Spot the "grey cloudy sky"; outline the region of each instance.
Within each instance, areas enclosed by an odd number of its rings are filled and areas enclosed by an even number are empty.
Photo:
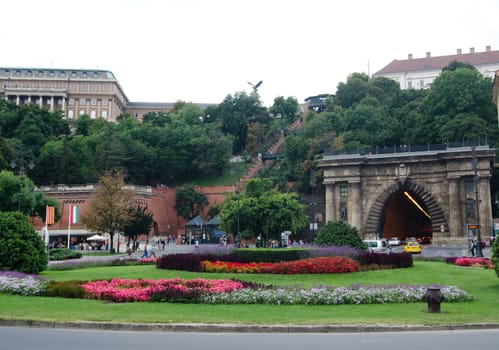
[[[412,1],[394,0],[353,0],[343,1],[309,0],[35,0],[3,1],[0,8],[2,20],[0,66],[11,67],[98,69],[109,70],[114,73],[131,102],[173,102],[179,100],[194,102],[219,103],[228,95],[240,91],[251,92],[248,81],[254,83],[263,80],[259,93],[265,105],[270,106],[276,96],[295,96],[300,103],[308,96],[324,93],[335,93],[337,85],[354,72],[376,72],[395,59],[406,59],[410,52],[416,59],[431,51],[432,56],[454,54],[459,47],[466,54],[472,46],[479,53],[488,45],[499,51],[499,29],[496,18],[499,13],[499,1],[429,0]]]

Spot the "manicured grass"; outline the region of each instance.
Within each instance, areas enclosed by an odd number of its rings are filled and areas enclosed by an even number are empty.
[[[247,324],[408,324],[419,325],[489,323],[499,323],[499,280],[492,270],[460,267],[439,262],[416,261],[413,268],[365,272],[348,274],[302,275],[215,274],[160,270],[152,266],[104,267],[77,270],[57,271],[46,271],[44,275],[55,280],[85,280],[117,277],[126,278],[170,278],[174,277],[191,278],[199,277],[210,278],[236,278],[257,282],[279,285],[300,285],[306,287],[321,285],[344,286],[358,283],[367,285],[378,284],[397,284],[422,285],[437,284],[454,285],[470,293],[475,298],[472,302],[456,303],[442,303],[441,314],[428,314],[426,303],[370,305],[341,305],[331,306],[223,305],[178,304],[162,303],[130,303],[116,304],[93,300],[70,299],[0,295],[0,318],[11,319],[57,321],[95,321],[165,323],[214,323]]]

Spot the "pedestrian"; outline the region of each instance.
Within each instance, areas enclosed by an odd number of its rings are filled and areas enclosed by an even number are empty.
[[[148,252],[151,257],[155,257],[155,258],[157,257],[155,251],[155,247],[154,242],[153,244],[149,246],[149,248]]]
[[[131,249],[129,244],[127,244],[126,254],[127,254],[129,258],[131,258],[132,250],[133,249]]]
[[[470,251],[471,257],[474,257],[475,256],[475,252],[476,244],[474,240],[472,238],[470,241],[470,249],[469,247]]]
[[[146,241],[144,245],[144,251],[141,257],[141,259],[144,258],[148,258],[148,241]]]

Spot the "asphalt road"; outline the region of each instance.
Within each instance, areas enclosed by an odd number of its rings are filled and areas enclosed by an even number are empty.
[[[2,349],[17,350],[68,350],[98,349],[113,350],[161,349],[176,350],[191,350],[195,349],[214,350],[263,350],[270,349],[303,350],[311,347],[315,350],[329,350],[333,349],[350,350],[401,350],[422,350],[467,350],[479,347],[485,349],[491,349],[496,348],[499,337],[499,329],[485,330],[466,330],[402,332],[370,333],[255,333],[205,333],[191,332],[187,333],[175,332],[113,331],[75,329],[62,329],[11,327],[0,327],[0,343]]]

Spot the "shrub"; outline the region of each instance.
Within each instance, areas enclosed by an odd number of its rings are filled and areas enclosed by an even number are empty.
[[[38,275],[32,275],[14,271],[0,271],[0,293],[4,293],[26,295],[41,295],[44,291],[49,281],[46,279]]]
[[[492,262],[494,266],[495,272],[497,277],[499,277],[499,239],[496,238],[494,241],[492,248]]]
[[[76,298],[84,298],[88,296],[88,295],[84,288],[81,286],[81,282],[77,281],[50,281],[45,291],[45,295],[51,297]]]
[[[332,222],[330,221],[318,231],[315,241],[316,244],[324,246],[347,246],[354,247],[362,249],[366,249],[365,245],[362,241],[360,237],[356,228],[348,224],[343,221],[336,221]]]
[[[0,270],[9,270],[23,272],[32,274],[41,272],[47,267],[48,261],[47,253],[43,242],[40,235],[36,233],[27,216],[19,212],[0,212]]]
[[[55,248],[49,250],[49,260],[56,261],[60,260],[77,259],[81,258],[83,254],[79,251],[74,250],[65,248]]]
[[[201,272],[201,262],[204,260],[208,260],[203,258],[204,255],[199,254],[187,253],[180,253],[178,254],[174,254],[164,255],[157,260],[156,265],[157,268],[165,269],[178,270],[182,270],[194,272]]]

